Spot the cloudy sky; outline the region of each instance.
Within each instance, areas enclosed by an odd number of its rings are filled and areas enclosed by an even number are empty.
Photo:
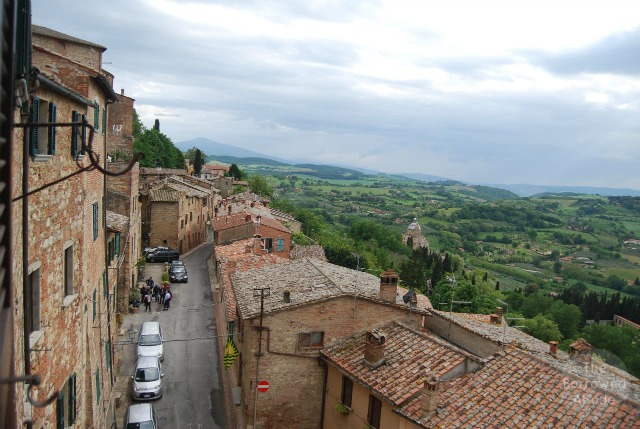
[[[424,173],[476,183],[535,184],[640,188],[640,0],[559,1],[543,0],[464,1],[346,0],[194,0],[32,0],[33,23],[105,46],[104,68],[115,75],[114,89],[136,99],[135,108],[148,128],[159,118],[162,131],[175,142],[201,137],[287,159],[356,166],[393,173]]]

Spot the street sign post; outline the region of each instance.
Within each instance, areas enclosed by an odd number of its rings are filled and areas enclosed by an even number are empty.
[[[269,389],[270,385],[268,381],[264,380],[262,381],[260,381],[257,385],[257,390],[260,392],[267,392]]]

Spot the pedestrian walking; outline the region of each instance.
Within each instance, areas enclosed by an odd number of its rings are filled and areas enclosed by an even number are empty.
[[[154,286],[153,290],[154,298],[155,302],[160,302],[161,288],[159,284],[158,286],[157,282]]]
[[[170,307],[170,302],[172,297],[171,293],[167,290],[165,293],[164,300],[164,310],[168,310]]]
[[[143,299],[145,307],[145,313],[148,309],[149,312],[151,312],[151,294],[150,292],[145,295],[144,295]]]
[[[151,275],[145,282],[148,288],[152,288],[154,285],[154,281]]]

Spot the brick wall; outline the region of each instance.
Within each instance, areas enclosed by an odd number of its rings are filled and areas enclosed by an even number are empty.
[[[149,205],[150,219],[150,246],[159,246],[166,245],[174,249],[179,249],[179,238],[178,234],[180,223],[180,219],[179,204],[174,202],[154,202]]]
[[[263,347],[264,354],[259,363],[259,379],[269,381],[271,387],[268,393],[258,393],[258,427],[271,428],[304,428],[319,427],[322,401],[323,369],[318,362],[319,353],[315,350],[301,349],[298,345],[299,333],[324,332],[324,342],[326,346],[345,337],[379,326],[393,320],[405,321],[410,317],[406,309],[367,300],[357,299],[354,312],[354,300],[350,297],[339,297],[327,301],[303,306],[266,315],[262,323],[269,329],[264,332]],[[242,391],[247,404],[247,421],[251,422],[253,418],[253,394],[256,381],[255,353],[257,352],[258,334],[256,330],[257,320],[244,322],[244,341],[238,344],[243,356],[242,379]],[[412,317],[414,327],[422,324],[422,316],[414,313]]]
[[[133,136],[133,121],[134,99],[125,96],[122,93],[117,96],[117,102],[110,105],[108,116],[109,128],[107,131],[107,152],[113,157],[118,160],[127,160],[132,156]]]

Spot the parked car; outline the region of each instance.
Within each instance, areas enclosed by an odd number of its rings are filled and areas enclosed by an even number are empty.
[[[132,386],[132,396],[134,400],[154,399],[162,397],[163,392],[162,379],[163,376],[161,363],[157,357],[143,357],[138,357],[133,376],[131,377],[133,381]]]
[[[126,413],[124,427],[126,429],[158,429],[157,419],[155,410],[151,404],[147,403],[138,404],[130,405]]]
[[[171,283],[172,282],[184,282],[184,283],[188,282],[188,275],[186,269],[184,265],[176,265],[171,268],[169,273]]]
[[[151,263],[156,262],[170,262],[179,259],[179,253],[172,249],[160,249],[153,252],[147,253],[146,257],[146,261]]]
[[[170,262],[170,265],[169,270],[171,270],[176,266],[184,266],[184,261],[179,259],[178,260],[174,260]]]
[[[162,361],[164,357],[163,354],[163,335],[161,325],[157,322],[149,321],[142,324],[137,347],[137,355],[140,357],[147,357],[149,356],[156,357]]]

